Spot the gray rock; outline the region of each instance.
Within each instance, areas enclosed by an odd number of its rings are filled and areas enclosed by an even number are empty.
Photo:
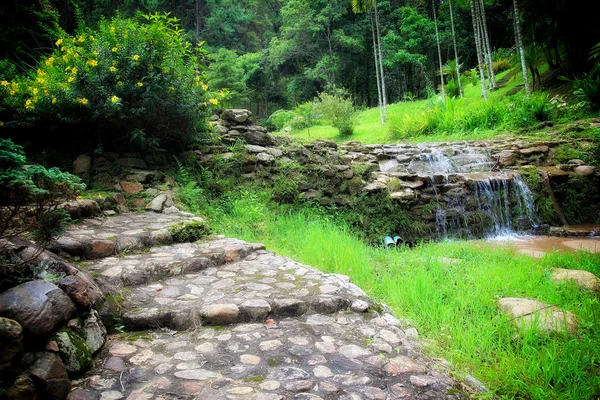
[[[63,323],[67,322],[76,311],[75,306],[68,296],[54,284],[41,280],[37,280],[24,283],[8,290],[0,295],[0,315],[16,320],[22,327],[25,334],[36,337],[48,335]]]
[[[244,146],[247,151],[251,153],[255,153],[259,154],[265,152],[267,149],[264,147],[257,145],[253,145],[249,144]]]
[[[273,304],[273,310],[275,314],[281,317],[298,316],[306,313],[308,309],[308,305],[304,301],[297,299],[274,299]]]
[[[60,279],[58,285],[62,291],[66,293],[79,310],[86,310],[93,306],[97,302],[104,298],[102,291],[95,282],[93,278],[87,273],[79,270],[79,273],[67,276]]]
[[[574,172],[580,175],[584,176],[588,176],[593,175],[596,171],[596,167],[592,166],[584,165],[580,165],[575,168]]]
[[[262,163],[266,164],[274,162],[275,158],[275,157],[265,152],[266,153],[259,153],[257,156],[257,160]]]
[[[93,309],[83,321],[84,325],[84,329],[86,334],[85,340],[90,349],[92,353],[96,353],[104,344],[106,337],[107,332],[104,326],[101,321],[97,311]]]
[[[31,370],[31,377],[42,396],[54,400],[62,400],[67,396],[71,388],[71,383],[65,367],[59,357],[52,353],[40,353]]]
[[[353,301],[350,307],[351,310],[357,312],[365,312],[369,309],[369,305],[366,301],[360,300],[359,299]]]
[[[167,200],[167,195],[163,193],[157,196],[147,205],[146,204],[146,209],[152,211],[159,213],[161,212]]]
[[[241,124],[245,122],[252,116],[252,112],[248,110],[244,109],[229,109],[225,110],[221,113],[221,117],[223,120]]]
[[[521,298],[500,298],[498,302],[500,309],[512,317],[514,322],[518,327],[528,329],[533,328],[548,332],[552,331],[561,333],[567,331],[572,333],[577,330],[577,318],[571,313],[554,306],[546,304],[535,299]]]
[[[240,308],[247,314],[250,321],[263,321],[271,311],[271,307],[269,303],[265,300],[261,299],[250,299],[252,300],[247,300],[241,304]]]
[[[77,157],[73,162],[73,166],[72,171],[75,174],[84,174],[89,172],[91,165],[91,157],[88,155],[82,154]]]
[[[165,214],[177,214],[181,211],[176,207],[174,206],[171,206],[164,208],[162,212]]]
[[[311,302],[311,307],[315,312],[323,314],[332,314],[344,309],[345,309],[349,306],[350,302],[349,300],[341,297],[330,295],[322,295],[313,298]]]

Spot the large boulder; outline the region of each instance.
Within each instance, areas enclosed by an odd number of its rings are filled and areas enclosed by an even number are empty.
[[[75,306],[68,296],[57,286],[47,281],[41,280],[36,280],[21,284],[6,291],[0,295],[0,315],[17,321],[22,327],[25,334],[32,337],[42,337],[50,334],[59,326],[69,320],[76,310]]]

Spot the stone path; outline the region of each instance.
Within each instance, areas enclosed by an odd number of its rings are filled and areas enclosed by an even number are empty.
[[[416,329],[401,324],[387,309],[372,300],[345,275],[328,274],[265,250],[263,245],[217,237],[202,243],[185,243],[151,247],[147,251],[118,257],[113,256],[87,262],[85,268],[121,290],[124,297],[122,321],[127,330],[144,330],[112,336],[97,357],[95,367],[84,377],[74,382],[70,400],[231,399],[275,400],[280,399],[449,399],[468,398],[470,389],[451,378],[443,361],[429,359],[421,353]],[[164,215],[132,215],[111,218],[99,223],[87,221],[79,229],[95,224],[94,234],[103,235],[103,227],[109,227],[117,239],[125,236],[127,231],[155,232],[175,218],[151,222],[156,229],[147,228],[151,216],[161,220]],[[124,217],[127,221],[129,231],[123,227]]]

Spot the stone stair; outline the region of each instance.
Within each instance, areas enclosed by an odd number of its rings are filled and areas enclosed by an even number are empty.
[[[87,246],[95,240],[106,240],[115,243],[115,251],[85,262],[83,267],[118,290],[123,297],[121,321],[127,333],[113,335],[101,351],[95,367],[85,376],[75,381],[69,400],[233,399],[272,400],[295,399],[461,399],[469,397],[472,387],[458,382],[447,373],[448,365],[422,355],[415,328],[400,323],[385,306],[378,305],[344,275],[328,274],[265,250],[264,245],[217,236],[201,242],[157,245],[139,247],[144,251],[117,254],[119,241],[132,237],[143,241],[172,225],[189,222],[192,217],[184,215],[129,214],[104,220],[86,221],[70,230],[66,236]]]

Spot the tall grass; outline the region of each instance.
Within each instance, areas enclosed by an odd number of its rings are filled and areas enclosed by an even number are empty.
[[[600,256],[583,253],[556,253],[539,260],[516,254],[512,249],[494,248],[483,242],[455,242],[422,244],[412,249],[391,250],[367,246],[355,237],[351,231],[331,217],[311,209],[286,209],[267,203],[262,195],[246,193],[234,198],[213,223],[223,233],[255,241],[264,241],[269,249],[325,271],[346,274],[357,284],[377,299],[391,306],[399,316],[410,318],[430,344],[428,350],[431,355],[444,357],[454,364],[458,372],[469,372],[481,380],[503,399],[596,399],[600,393],[600,323],[598,294],[583,292],[571,284],[557,285],[550,280],[550,270],[554,267],[585,269],[600,275]],[[533,331],[519,332],[495,305],[499,297],[533,297],[577,314],[580,324],[579,333],[573,337],[566,334],[549,335]]]
[[[549,118],[551,107],[547,93],[537,93],[528,98],[521,96],[514,96],[510,98],[498,98],[487,100],[482,100],[449,98],[445,100],[440,98],[430,101],[424,111],[411,114],[395,115],[390,118],[390,131],[393,139],[403,139],[436,134],[463,134],[470,137],[474,131],[492,131],[525,127],[534,125]]]

